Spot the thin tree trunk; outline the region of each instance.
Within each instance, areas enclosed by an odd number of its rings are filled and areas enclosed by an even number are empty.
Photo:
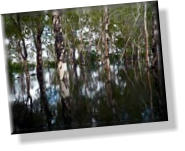
[[[18,43],[18,52],[20,55],[23,61],[24,68],[24,72],[26,77],[26,86],[27,98],[26,103],[30,101],[30,105],[31,111],[32,113],[32,98],[30,92],[30,78],[28,66],[27,55],[28,57],[27,52],[27,51],[24,38],[22,32],[21,24],[20,20],[20,16],[18,14],[16,17],[16,22],[12,17],[12,21],[13,21],[15,26],[17,27],[19,34],[21,38],[22,44],[22,48],[21,46],[21,42],[19,40]],[[22,50],[23,48],[23,52]]]
[[[33,108],[32,102],[32,98],[30,92],[30,77],[29,72],[27,59],[25,60],[24,61],[24,69],[26,77],[26,82],[27,88],[26,86],[27,94],[27,102],[30,101],[30,106],[32,112],[32,106]]]
[[[106,89],[108,105],[111,107],[113,115],[115,112],[115,103],[112,98],[112,93],[111,76],[110,66],[109,53],[109,27],[108,29],[109,23],[108,9],[106,5],[104,8],[104,29],[103,33],[104,39],[103,37],[104,43],[104,53],[105,69],[106,78],[105,85],[105,89]]]
[[[28,66],[27,56],[27,52],[24,40],[22,37],[23,44],[22,42],[23,46],[23,48],[26,55],[23,57],[24,70],[26,78],[26,86],[27,98],[27,102],[31,101],[30,102],[30,106],[31,110],[32,113],[32,106],[33,108],[32,102],[32,98],[30,92],[30,76]]]
[[[146,48],[145,58],[147,67],[149,67],[149,51],[148,40],[148,36],[147,21],[147,3],[145,3],[144,6],[144,25],[145,39],[145,50]]]
[[[104,47],[105,51],[104,49],[105,53],[105,60],[109,60],[107,59],[109,56],[109,52],[108,43],[109,37],[108,30],[109,22],[108,9],[106,6],[104,9]]]
[[[105,61],[105,68],[107,72],[108,76],[108,79],[106,80],[110,81],[111,80],[110,71],[110,67],[109,52],[109,45],[108,47],[109,39],[109,34],[108,32],[109,28],[108,30],[109,22],[108,9],[106,6],[104,9],[104,52],[105,50],[104,54],[105,53],[104,57]]]
[[[110,67],[109,52],[109,48],[108,44],[109,42],[109,34],[108,32],[109,28],[108,30],[109,22],[108,9],[105,5],[104,12],[104,52],[105,56],[104,54],[105,64],[105,68],[108,74],[108,79],[106,80],[110,81],[111,80],[110,73]]]

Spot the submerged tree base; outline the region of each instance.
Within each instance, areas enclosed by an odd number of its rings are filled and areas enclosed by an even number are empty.
[[[10,107],[12,122],[12,134],[72,129],[107,126],[142,123],[152,122],[167,121],[168,119],[164,78],[160,34],[158,8],[157,1],[137,3],[103,6],[34,12],[26,13],[10,14],[4,15],[5,33],[7,52],[7,63],[9,83]]]
[[[107,82],[107,75],[103,65],[97,66],[96,68],[88,66],[83,66],[83,74],[81,71],[76,77],[74,73],[71,81],[70,97],[64,99],[65,104],[62,103],[59,95],[61,90],[55,88],[60,86],[58,80],[56,70],[51,68],[49,73],[45,70],[45,75],[49,74],[54,79],[47,79],[51,82],[46,90],[47,97],[49,101],[49,109],[52,115],[50,128],[48,128],[47,118],[45,112],[41,110],[41,106],[39,104],[40,100],[34,100],[32,112],[30,106],[24,101],[14,101],[11,103],[13,124],[13,134],[55,130],[61,130],[83,128],[94,127],[129,124],[153,122],[164,121],[168,120],[166,103],[164,94],[161,90],[163,86],[159,82],[163,83],[161,78],[156,73],[155,69],[145,69],[143,64],[139,66],[136,62],[134,66],[130,65],[118,64],[111,61],[111,66],[110,70],[111,76],[111,80]],[[71,66],[71,71],[68,73],[73,73],[73,68]],[[81,70],[79,65],[76,66]]]

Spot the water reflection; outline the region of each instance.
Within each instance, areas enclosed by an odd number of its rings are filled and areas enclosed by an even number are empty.
[[[106,125],[123,124],[167,120],[165,97],[165,92],[159,89],[161,80],[159,76],[156,77],[155,70],[142,68],[137,64],[134,66],[126,66],[122,63],[114,63],[98,65],[98,63],[93,65],[83,65],[77,64],[76,67],[68,65],[69,77],[68,76],[69,97],[63,97],[60,93],[60,87],[57,73],[55,68],[44,68],[44,77],[46,89],[46,94],[49,106],[49,109],[52,115],[51,124],[51,130],[62,129],[102,126]],[[26,88],[25,75],[22,73],[12,73],[11,75],[14,79],[11,85],[11,97],[13,112],[14,133],[24,132],[43,131],[48,130],[46,119],[46,115],[41,111],[39,86],[36,75],[36,69],[29,71],[30,75],[30,84],[31,82],[30,92],[33,99],[33,110],[30,114],[29,105],[25,103],[26,97]],[[22,121],[19,119],[22,117]]]

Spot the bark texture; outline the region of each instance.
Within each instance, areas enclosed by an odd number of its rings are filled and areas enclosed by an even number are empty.
[[[48,102],[46,94],[46,90],[44,82],[43,69],[42,52],[42,47],[41,38],[43,30],[44,27],[39,24],[38,24],[37,28],[36,32],[37,31],[36,35],[34,35],[34,39],[36,48],[37,56],[36,55],[37,63],[37,77],[39,85],[40,91],[41,107],[42,111],[43,109],[46,115],[46,118],[49,130],[51,127],[51,114],[49,110]]]
[[[67,70],[67,65],[65,57],[65,48],[63,36],[61,24],[61,17],[59,13],[60,12],[53,12],[53,19],[52,17],[54,31],[55,37],[55,51],[57,58],[57,70],[60,82],[61,99],[62,107],[62,114],[64,122],[64,126],[65,124],[66,128],[69,128],[71,124],[71,116],[70,111],[71,113],[70,105],[70,101],[69,84],[69,74]]]
[[[144,25],[145,39],[145,44],[146,54],[145,52],[146,65],[149,66],[149,51],[148,40],[148,36],[147,21],[147,3],[145,3],[144,6]]]

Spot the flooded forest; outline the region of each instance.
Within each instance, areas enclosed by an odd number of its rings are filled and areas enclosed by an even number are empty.
[[[168,121],[162,56],[158,10],[158,6],[157,2],[145,2],[141,3],[136,3],[89,7],[55,10],[29,12],[9,14],[3,14],[4,30],[4,38],[6,58],[6,67],[9,91],[9,101],[12,129],[12,134],[23,133],[70,129],[105,126],[162,121]]]

